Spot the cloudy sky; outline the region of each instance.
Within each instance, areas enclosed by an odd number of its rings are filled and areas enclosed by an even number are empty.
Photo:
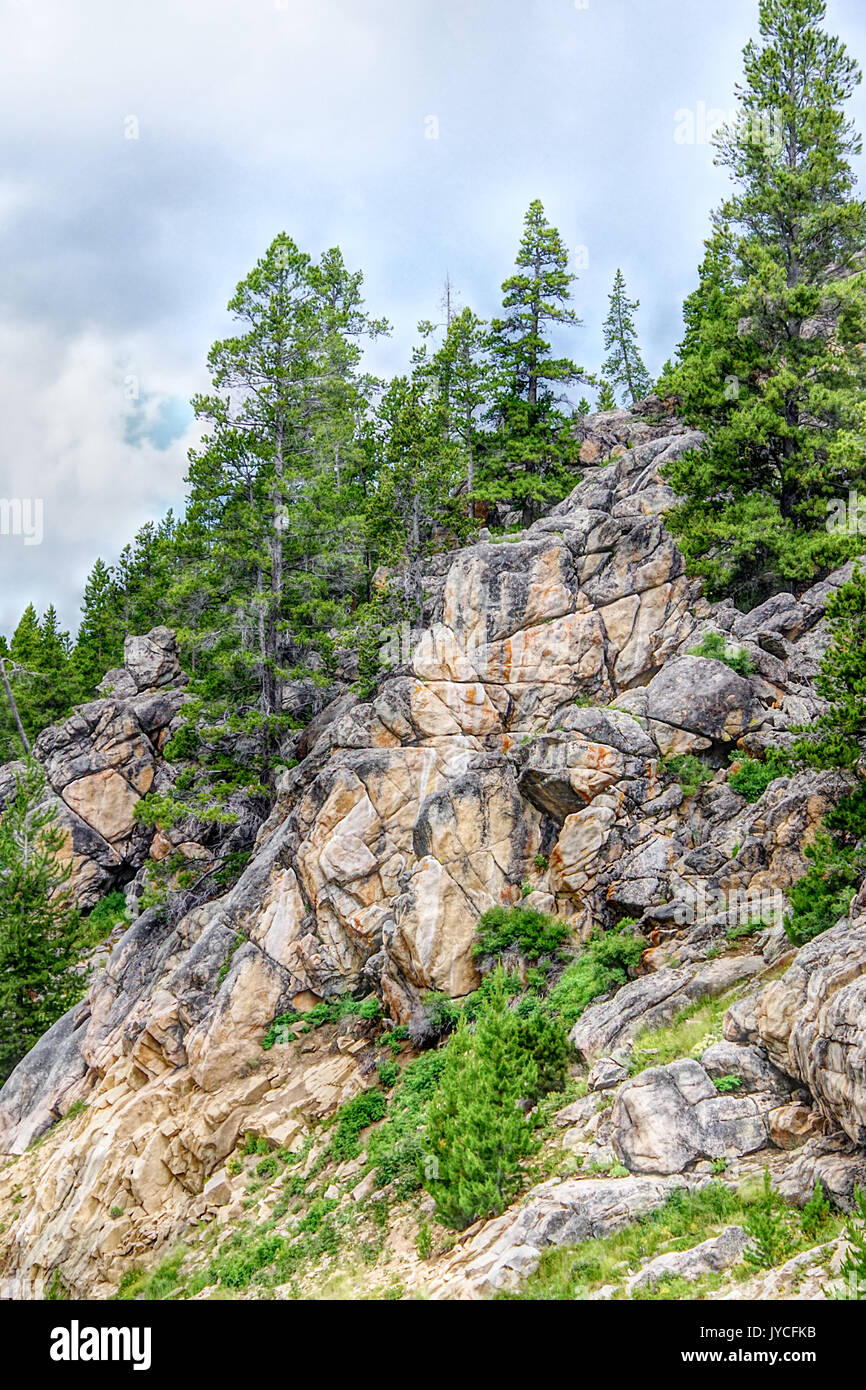
[[[11,631],[27,601],[55,605],[74,632],[84,580],[97,554],[111,561],[139,525],[183,504],[186,452],[197,436],[188,397],[206,385],[205,358],[211,342],[226,332],[225,301],[276,233],[284,230],[313,255],[336,243],[366,276],[368,306],[396,329],[372,362],[383,373],[404,369],[418,319],[435,317],[446,271],[465,302],[487,317],[497,310],[499,286],[512,267],[526,205],[538,196],[581,264],[576,303],[584,323],[562,346],[590,369],[602,360],[601,325],[617,265],[642,303],[640,326],[649,368],[657,372],[680,336],[682,299],[692,286],[710,211],[727,186],[701,133],[711,112],[731,109],[743,43],[756,30],[756,0],[260,0],[0,0],[0,498],[43,499],[44,541],[0,533],[0,630]],[[861,0],[830,0],[829,21],[861,61],[866,60],[866,9]],[[694,113],[695,143],[674,138],[683,109]],[[866,97],[860,90],[853,114],[866,127]]]

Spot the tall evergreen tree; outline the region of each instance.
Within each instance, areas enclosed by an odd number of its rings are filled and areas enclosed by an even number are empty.
[[[570,304],[575,275],[568,270],[568,251],[558,231],[547,220],[542,203],[535,199],[528,209],[516,262],[517,272],[503,283],[503,317],[492,320],[489,346],[498,376],[494,402],[488,415],[496,433],[486,441],[482,494],[494,501],[506,496],[521,506],[526,522],[532,519],[541,504],[559,499],[569,489],[578,451],[567,429],[568,417],[558,408],[563,388],[586,378],[583,370],[567,357],[554,358],[546,333],[548,326],[571,327],[581,323]]]
[[[379,562],[396,568],[401,576],[402,616],[415,623],[420,620],[422,563],[430,548],[436,528],[450,521],[458,523],[455,491],[460,479],[460,459],[452,441],[443,438],[441,404],[423,360],[411,377],[398,377],[392,380],[378,407],[374,447],[376,484],[368,503],[367,524],[372,551]]]
[[[7,653],[3,653],[2,683],[5,696],[3,705],[9,707],[0,723],[0,737],[9,756],[15,756],[15,744],[20,741],[25,752],[42,729],[67,717],[80,694],[76,671],[71,659],[72,646],[68,633],[61,631],[54,606],[50,605],[40,621],[33,605],[29,603],[14,633]]]
[[[122,619],[121,594],[112,570],[101,558],[97,558],[86,582],[81,609],[82,615],[77,638],[74,657],[81,689],[91,695],[106,671],[122,661],[124,636]]]
[[[430,354],[425,343],[414,354],[415,377],[426,376],[437,403],[443,442],[455,444],[460,467],[469,497],[474,493],[478,455],[483,450],[482,417],[492,402],[493,382],[487,326],[468,306],[458,312],[453,305],[450,281],[447,288],[447,319],[445,338],[436,352]],[[423,323],[418,327],[426,339],[433,331],[433,324]]]
[[[856,534],[826,531],[827,504],[863,482],[866,417],[860,399],[866,380],[866,293],[861,259],[866,239],[866,205],[856,195],[851,159],[862,146],[843,109],[862,75],[841,41],[824,31],[825,0],[760,0],[760,42],[745,47],[745,81],[738,89],[740,118],[719,135],[717,161],[729,170],[738,189],[717,212],[698,291],[687,304],[687,332],[680,361],[663,385],[679,398],[684,415],[709,433],[705,448],[670,465],[668,476],[683,500],[667,519],[694,571],[705,576],[712,593],[728,592],[747,603],[788,583],[808,581],[820,568],[837,563],[860,549]]]
[[[857,565],[849,582],[834,591],[827,605],[827,622],[830,639],[815,685],[828,706],[794,747],[794,757],[812,767],[842,769],[849,778],[849,788],[827,815],[814,840],[804,851],[811,864],[806,874],[788,890],[792,911],[785,924],[789,936],[798,946],[831,927],[848,913],[851,899],[866,875],[866,573]]]
[[[45,778],[36,764],[30,763],[19,778],[16,793],[0,815],[0,1083],[6,1078],[18,1061],[83,992],[84,978],[74,970],[81,954],[80,924],[67,887],[72,865],[59,859],[67,837],[44,800]]]
[[[531,407],[536,406],[550,383],[567,384],[580,379],[581,372],[570,359],[552,357],[550,344],[544,335],[546,325],[577,326],[582,322],[570,307],[572,283],[578,278],[568,268],[568,251],[558,231],[547,220],[542,203],[534,199],[526,213],[523,233],[516,261],[518,269],[502,286],[504,316],[492,323],[493,350],[500,359],[509,378],[511,389]]]
[[[281,690],[300,628],[322,624],[314,608],[328,597],[328,578],[334,574],[340,517],[351,515],[346,493],[353,490],[356,505],[363,459],[357,436],[370,387],[359,370],[359,338],[384,332],[387,326],[366,316],[361,297],[361,275],[347,271],[338,249],[327,252],[318,266],[286,236],[281,234],[238,288],[228,307],[239,327],[238,335],[215,344],[208,359],[215,391],[194,401],[197,415],[211,427],[208,437],[191,458],[189,508],[181,544],[185,559],[174,598],[186,612],[185,637],[213,667],[248,683],[247,700],[253,695],[263,721],[272,723],[281,708]]]
[[[604,325],[604,345],[608,355],[602,369],[605,377],[613,387],[619,387],[625,394],[625,403],[631,405],[647,394],[651,387],[652,381],[641,356],[635,323],[635,315],[641,303],[637,300],[631,301],[627,296],[625,280],[621,269],[617,269],[612,291],[609,297],[610,309]]]

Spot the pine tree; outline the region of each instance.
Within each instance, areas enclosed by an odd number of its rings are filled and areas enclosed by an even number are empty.
[[[849,581],[833,592],[827,604],[826,625],[830,641],[821,662],[820,670],[815,682],[817,691],[830,707],[813,722],[813,732],[798,744],[798,752],[814,766],[853,769],[862,764],[866,750],[866,573],[858,564]]]
[[[29,757],[31,749],[29,739],[21,717],[10,676],[13,669],[6,639],[0,634],[0,684],[3,690],[4,698],[0,703],[0,763],[12,760],[18,757],[22,751]]]
[[[95,688],[108,670],[123,661],[123,629],[121,617],[121,594],[112,570],[101,558],[97,559],[86,582],[81,609],[82,615],[75,648],[74,659],[81,690],[85,693],[84,698],[95,693]]]
[[[866,783],[864,779],[866,747],[866,573],[857,566],[850,581],[834,592],[828,602],[826,620],[831,640],[822,660],[815,687],[829,706],[793,748],[794,757],[812,767],[841,769],[850,776],[850,789],[829,813],[805,853],[811,867],[788,891],[792,911],[784,926],[791,940],[798,946],[832,927],[848,913],[852,897],[866,875]]]
[[[618,387],[625,392],[625,403],[630,406],[648,393],[653,383],[641,357],[635,324],[635,315],[641,303],[637,300],[628,300],[623,272],[618,268],[609,300],[610,310],[604,325],[604,345],[608,355],[602,369],[606,379],[614,388]]]
[[[602,412],[612,411],[617,408],[615,395],[610,382],[602,378],[599,384],[597,404],[597,411]]]
[[[687,303],[686,336],[678,365],[665,377],[664,388],[677,396],[685,418],[708,431],[708,445],[671,465],[667,475],[683,501],[667,518],[694,572],[705,576],[711,594],[729,593],[750,603],[785,584],[808,581],[817,571],[858,552],[857,536],[826,531],[827,505],[863,479],[866,413],[859,398],[866,383],[866,293],[861,256],[866,239],[866,205],[856,197],[851,161],[861,143],[844,114],[844,106],[860,79],[860,70],[841,42],[823,31],[825,0],[760,0],[760,42],[745,47],[745,81],[737,90],[741,116],[719,136],[717,162],[729,170],[738,189],[717,212],[698,290]]]
[[[516,264],[519,270],[502,284],[504,316],[491,322],[490,350],[497,377],[494,401],[488,415],[495,432],[487,439],[480,492],[489,502],[509,498],[522,508],[525,522],[531,521],[542,503],[559,500],[573,483],[578,450],[559,405],[562,388],[585,379],[584,371],[567,358],[555,358],[545,333],[548,325],[567,327],[581,324],[570,305],[572,284],[577,277],[568,269],[568,251],[558,231],[547,221],[541,201],[534,200],[527,212]]]
[[[422,564],[430,550],[436,528],[451,519],[456,526],[459,522],[455,493],[460,477],[460,457],[452,441],[443,438],[441,405],[423,360],[411,377],[394,377],[378,407],[373,449],[375,461],[375,487],[369,499],[366,524],[371,552],[379,563],[397,568],[401,576],[403,617],[414,623],[420,620]]]
[[[477,458],[483,443],[481,436],[481,417],[490,406],[492,390],[492,373],[488,350],[488,337],[486,324],[466,306],[458,313],[451,311],[443,344],[433,357],[430,366],[438,397],[444,439],[457,445],[460,470],[465,479],[467,495],[471,498],[475,489]]]
[[[72,865],[60,861],[67,834],[56,822],[53,810],[44,803],[45,779],[37,765],[30,762],[17,783],[17,791],[0,816],[0,1082],[4,1081],[18,1061],[83,992],[84,978],[74,970],[81,953],[79,920],[67,887]]]
[[[240,333],[215,345],[209,356],[214,391],[194,401],[197,416],[209,424],[210,434],[191,458],[189,507],[180,539],[181,562],[172,600],[184,616],[184,641],[202,657],[234,701],[245,685],[245,704],[254,698],[265,727],[275,725],[293,648],[305,627],[325,627],[334,616],[328,593],[340,550],[349,550],[340,534],[342,521],[357,538],[353,580],[341,566],[335,581],[346,589],[359,582],[364,559],[360,528],[351,520],[364,488],[360,426],[372,385],[360,372],[358,339],[385,331],[387,324],[369,319],[362,306],[360,274],[348,272],[337,249],[327,252],[318,266],[282,233],[238,288],[229,305]]]
[[[536,406],[548,383],[566,384],[578,380],[583,373],[569,359],[552,357],[550,344],[543,335],[546,324],[577,326],[581,321],[569,306],[572,284],[577,278],[568,268],[568,251],[558,231],[547,221],[542,203],[534,199],[526,213],[523,233],[516,261],[518,272],[507,279],[502,286],[505,316],[492,323],[494,351],[502,362],[516,394],[525,398],[530,407]]]
[[[68,633],[60,631],[56,611],[51,604],[40,622],[33,604],[28,604],[10,643],[8,657],[4,658],[4,689],[13,719],[20,722],[26,737],[24,744],[25,752],[42,729],[67,717],[78,697],[79,691],[75,670],[71,662],[71,644]],[[8,725],[5,732],[5,741],[8,747]]]
[[[429,1155],[435,1162],[434,1177],[427,1179],[441,1221],[460,1230],[476,1219],[499,1214],[519,1190],[520,1160],[536,1148],[532,1123],[523,1112],[521,1102],[535,1093],[539,1079],[536,1064],[522,1044],[521,1023],[510,1008],[503,971],[498,971],[473,1033],[463,1016],[449,1044],[439,1087],[427,1112],[426,1139]]]
[[[853,1195],[854,1203],[853,1211],[849,1214],[844,1231],[845,1247],[844,1259],[839,1269],[840,1285],[830,1293],[834,1299],[861,1301],[866,1299],[866,1193],[859,1187],[855,1187]]]
[[[24,611],[12,637],[10,645],[10,655],[13,661],[25,669],[32,670],[38,669],[42,643],[39,620],[34,604],[29,603]]]

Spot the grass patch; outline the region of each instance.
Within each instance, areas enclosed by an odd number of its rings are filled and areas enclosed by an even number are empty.
[[[655,1030],[645,1030],[635,1037],[630,1070],[633,1076],[648,1068],[666,1065],[676,1060],[688,1057],[698,1058],[712,1043],[721,1040],[723,1017],[731,1001],[730,994],[713,999],[702,999],[679,1012],[671,1023]]]
[[[575,1246],[545,1249],[538,1267],[519,1292],[499,1294],[497,1298],[527,1301],[582,1300],[605,1285],[614,1285],[624,1298],[626,1280],[640,1269],[645,1262],[663,1253],[687,1250],[718,1234],[726,1226],[736,1224],[748,1229],[759,1224],[767,1206],[766,1188],[755,1181],[732,1188],[713,1180],[698,1190],[676,1189],[659,1208],[603,1237],[585,1241]],[[695,1299],[705,1297],[720,1287],[726,1275],[708,1275],[695,1282],[674,1277],[646,1290],[634,1291],[635,1300]],[[792,1254],[812,1247],[812,1229],[805,1229],[801,1216],[774,1194],[771,1202],[785,1220],[790,1236]],[[821,1239],[831,1239],[843,1227],[840,1216],[822,1214]],[[733,1269],[732,1278],[742,1280],[755,1272],[746,1261]]]

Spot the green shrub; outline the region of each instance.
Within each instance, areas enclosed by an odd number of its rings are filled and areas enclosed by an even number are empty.
[[[756,667],[751,657],[742,649],[728,648],[723,635],[713,632],[708,632],[697,647],[691,648],[688,654],[703,658],[719,660],[744,678],[754,674]]]
[[[423,1125],[427,1103],[436,1092],[446,1059],[446,1049],[428,1052],[408,1064],[403,1070],[389,1103],[388,1114],[381,1125],[371,1133],[367,1145],[367,1154],[370,1168],[375,1171],[379,1184],[394,1183],[398,1196],[404,1196],[420,1188],[424,1175]]]
[[[592,1000],[627,981],[629,968],[638,965],[647,947],[645,938],[621,927],[607,932],[597,932],[583,946],[577,959],[565,969],[560,979],[551,990],[546,1001],[548,1011],[558,1018],[567,1033]]]
[[[308,1033],[319,1027],[337,1023],[348,1017],[359,1017],[366,1020],[379,1020],[382,1016],[381,1004],[374,995],[360,1002],[350,995],[332,995],[320,1001],[303,1014],[293,1009],[281,1015],[272,1022],[262,1043],[263,1049],[268,1050],[285,1038],[286,1030],[303,1019],[302,1033]]]
[[[735,942],[750,937],[767,929],[767,924],[762,918],[751,921],[737,923],[727,929],[726,936],[729,941]]]
[[[310,1231],[314,1233],[320,1231],[328,1214],[335,1209],[338,1204],[335,1199],[320,1197],[311,1202],[305,1215],[298,1225],[298,1232]]]
[[[258,1136],[252,1130],[246,1133],[242,1152],[245,1156],[249,1156],[258,1154],[265,1155],[269,1154],[270,1150],[270,1146],[269,1142],[265,1136]]]
[[[201,745],[201,739],[194,725],[188,722],[174,733],[164,749],[164,756],[170,762],[194,759]]]
[[[419,1258],[426,1261],[432,1253],[433,1247],[433,1242],[428,1222],[424,1219],[419,1226],[416,1238],[416,1247]]]
[[[273,1046],[286,1040],[292,1026],[303,1016],[295,1010],[290,1010],[273,1020],[261,1044],[264,1050],[270,1050]]]
[[[387,1114],[387,1101],[380,1090],[365,1091],[345,1104],[336,1113],[336,1132],[330,1146],[330,1156],[333,1162],[340,1162],[357,1157],[361,1151],[359,1135],[367,1126],[381,1120]]]
[[[524,1113],[520,1103],[538,1087],[537,1065],[520,1044],[520,1021],[511,1009],[502,971],[496,971],[493,988],[472,1032],[464,1016],[449,1042],[439,1087],[428,1107],[426,1137],[430,1158],[426,1185],[434,1198],[440,1221],[461,1230],[480,1217],[500,1214],[520,1188],[520,1161],[535,1149],[534,1124]]]
[[[833,1216],[833,1209],[826,1197],[820,1181],[816,1181],[813,1191],[808,1201],[801,1211],[801,1226],[804,1237],[810,1241],[817,1241],[826,1230]]]
[[[741,1077],[734,1075],[727,1075],[714,1079],[714,1084],[717,1091],[721,1094],[727,1094],[735,1092],[740,1089],[743,1083]]]
[[[389,1060],[383,1060],[378,1062],[377,1067],[377,1072],[380,1083],[386,1090],[391,1089],[397,1080],[400,1074],[400,1067],[395,1061]]]
[[[790,889],[788,895],[792,909],[784,924],[787,935],[795,945],[800,946],[832,927],[848,913],[852,898],[861,880],[866,862],[866,850],[845,846],[823,832],[817,835],[813,843],[805,848],[804,854],[811,862],[810,868]]]
[[[769,749],[763,762],[748,755],[735,755],[731,771],[728,776],[728,782],[734,791],[743,796],[751,803],[758,801],[768,786],[778,777],[789,775],[791,771],[791,758],[785,751],[780,749]]]
[[[793,1254],[795,1243],[784,1204],[773,1190],[769,1169],[765,1169],[762,1195],[746,1217],[745,1228],[752,1240],[743,1253],[744,1261],[755,1268],[771,1268],[784,1262]]]
[[[687,796],[694,795],[701,787],[712,781],[713,773],[700,758],[692,754],[670,756],[662,761],[661,766],[662,772],[668,775],[682,787],[683,793]]]
[[[854,1197],[855,1209],[846,1222],[844,1234],[847,1247],[846,1255],[839,1271],[843,1281],[842,1287],[833,1297],[845,1300],[866,1300],[866,1194],[859,1188],[855,1188]]]
[[[106,938],[117,925],[129,923],[131,919],[124,892],[116,891],[108,894],[96,903],[83,923],[83,936],[87,942],[95,944]]]
[[[532,959],[554,954],[570,936],[570,927],[535,909],[522,906],[508,907],[496,907],[485,912],[479,920],[474,948],[475,959],[500,956],[511,948],[516,948],[522,956]]]

